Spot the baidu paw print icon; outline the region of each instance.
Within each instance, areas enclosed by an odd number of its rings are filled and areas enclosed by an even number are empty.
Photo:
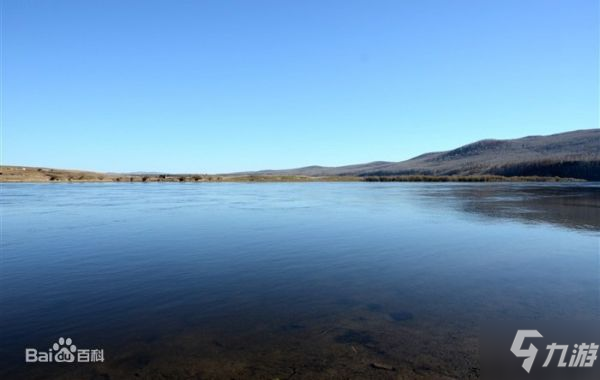
[[[66,338],[60,337],[57,343],[54,343],[52,348],[56,352],[54,355],[55,362],[75,362],[75,352],[77,351],[77,347],[73,344],[71,338]]]

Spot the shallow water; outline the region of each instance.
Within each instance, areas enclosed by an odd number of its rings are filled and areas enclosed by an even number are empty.
[[[475,378],[479,376],[479,322],[498,319],[600,319],[599,277],[600,185],[589,184],[307,183],[126,184],[3,184],[1,192],[2,230],[0,378],[87,378],[110,379],[151,378],[282,378]],[[106,362],[91,364],[24,364],[24,348],[48,349],[60,336],[71,337],[78,347],[103,347]],[[373,362],[395,369],[374,368]]]

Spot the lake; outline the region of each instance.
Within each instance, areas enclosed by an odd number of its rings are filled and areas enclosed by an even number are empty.
[[[33,379],[236,378],[284,379],[345,378],[477,378],[479,374],[479,327],[482,321],[521,319],[598,319],[600,315],[600,185],[592,183],[479,183],[223,183],[1,184],[1,256],[0,379]],[[25,347],[48,350],[59,337],[69,337],[80,348],[103,348],[103,363],[24,363]]]

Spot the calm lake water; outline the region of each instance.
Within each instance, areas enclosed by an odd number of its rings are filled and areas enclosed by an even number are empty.
[[[293,183],[129,184],[3,184],[0,197],[2,222],[1,257],[0,378],[129,379],[135,378],[216,379],[413,378],[477,378],[479,374],[479,325],[486,319],[598,319],[600,315],[599,277],[600,184]],[[70,337],[79,348],[104,348],[105,362],[92,364],[24,364],[25,347],[47,350],[60,337]],[[394,367],[394,371],[372,367],[372,362]]]

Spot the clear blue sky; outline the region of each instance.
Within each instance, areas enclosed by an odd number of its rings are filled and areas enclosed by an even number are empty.
[[[339,165],[381,160],[398,161],[429,151],[445,150],[483,138],[509,138],[598,127],[599,8],[597,0],[513,0],[275,1],[125,1],[2,0],[3,124],[2,163],[106,171],[220,172],[272,168],[288,168],[314,164]]]

